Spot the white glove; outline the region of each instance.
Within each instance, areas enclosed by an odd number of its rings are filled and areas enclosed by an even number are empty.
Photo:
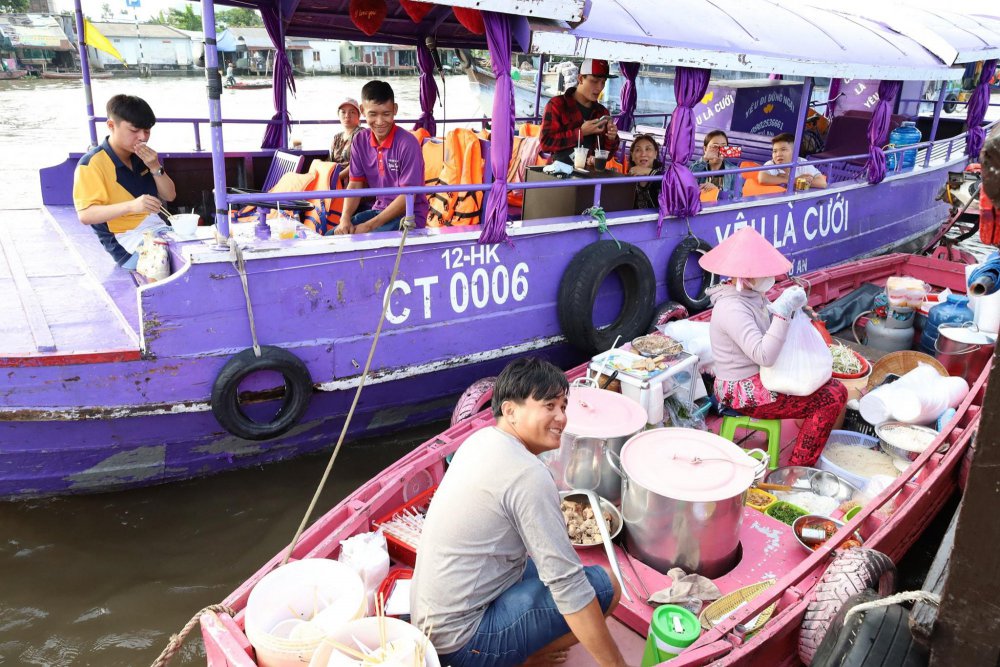
[[[767,307],[774,314],[789,320],[794,312],[807,304],[808,299],[806,294],[802,287],[795,285],[783,291],[776,300]]]

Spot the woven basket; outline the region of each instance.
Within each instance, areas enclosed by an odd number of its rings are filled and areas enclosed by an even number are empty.
[[[723,596],[709,605],[701,612],[699,619],[703,630],[707,631],[730,614],[737,608],[749,601],[776,583],[772,578],[761,582],[740,588]],[[772,615],[777,603],[770,605],[761,612],[752,626],[747,628],[748,634],[752,634],[762,628]]]
[[[873,364],[871,373],[868,379],[867,388],[870,390],[880,385],[888,374],[893,374],[901,376],[916,368],[919,363],[929,364],[935,368],[939,374],[945,377],[949,375],[944,366],[935,358],[920,352],[909,350],[903,350],[890,353],[881,358]]]

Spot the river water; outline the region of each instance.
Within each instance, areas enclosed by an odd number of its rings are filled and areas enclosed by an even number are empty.
[[[326,454],[208,478],[127,492],[16,503],[0,503],[0,665],[74,666],[79,665],[149,665],[169,640],[201,607],[220,601],[290,541],[326,465]],[[85,150],[89,142],[83,115],[84,96],[80,82],[54,81],[0,82],[0,152],[4,157],[4,187],[0,189],[0,216],[15,215],[9,209],[41,206],[37,169],[64,161],[68,152]],[[445,427],[441,423],[386,438],[349,443],[343,450],[314,518],[399,457]],[[95,80],[94,98],[99,110],[111,95],[124,91],[147,99],[159,117],[207,117],[203,78]],[[311,77],[298,79],[298,95],[289,102],[293,119],[335,119],[336,107],[345,96],[359,97],[364,80],[344,77]],[[223,117],[268,119],[274,113],[270,90],[226,91],[223,98]],[[465,77],[452,76],[446,80],[447,117],[481,117],[478,100]],[[191,150],[194,146],[192,126],[157,123],[149,144],[159,150]],[[415,118],[419,111],[416,77],[391,78],[402,117]],[[258,147],[264,126],[227,126],[226,148]],[[328,148],[332,129],[305,125],[292,134],[307,148]],[[173,664],[196,664],[205,660],[197,626]],[[202,135],[203,145],[210,143],[206,125]]]

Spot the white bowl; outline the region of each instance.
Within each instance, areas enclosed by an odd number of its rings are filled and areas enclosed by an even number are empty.
[[[198,225],[200,217],[198,214],[188,213],[190,214],[179,214],[171,215],[169,219],[174,231],[178,236],[186,238],[191,238],[195,235]]]

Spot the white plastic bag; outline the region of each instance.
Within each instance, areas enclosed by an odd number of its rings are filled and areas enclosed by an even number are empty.
[[[388,574],[390,566],[390,562],[385,538],[381,530],[374,532],[355,535],[341,542],[341,552],[337,560],[350,566],[360,575],[365,586],[369,615],[374,614],[375,610],[375,596],[379,587]]]
[[[762,367],[760,371],[761,381],[764,387],[772,391],[791,396],[808,396],[817,390],[832,377],[832,353],[820,334],[812,325],[808,317],[799,310],[794,313],[789,325],[785,341],[776,361],[771,367]]]
[[[671,321],[657,327],[663,334],[680,342],[686,352],[699,357],[699,372],[714,374],[714,361],[712,353],[710,337],[710,322],[697,322],[684,319]]]

